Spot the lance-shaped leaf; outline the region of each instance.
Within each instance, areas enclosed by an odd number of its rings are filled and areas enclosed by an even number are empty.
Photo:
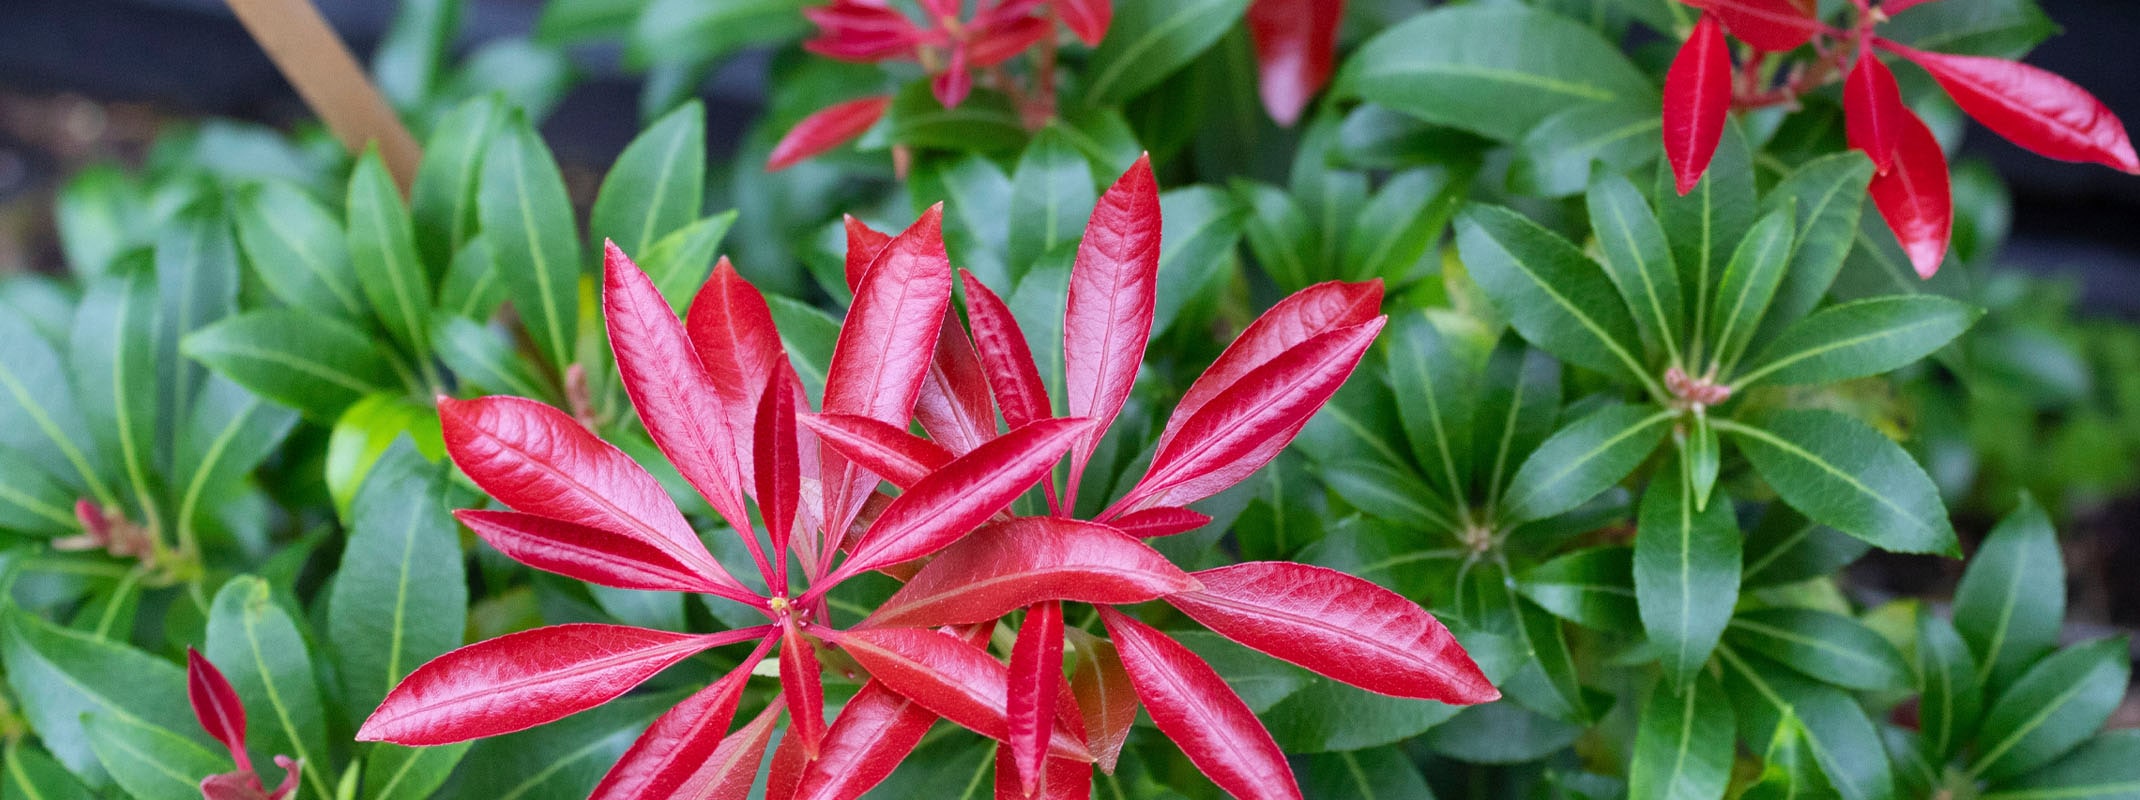
[[[650,124],[623,149],[604,178],[590,212],[589,237],[615,241],[624,251],[646,258],[659,238],[693,223],[699,217],[705,193],[706,109],[697,99],[683,103]]]
[[[1763,381],[1782,384],[1828,384],[1892,371],[1924,358],[1956,338],[1982,316],[1982,310],[1947,298],[1922,293],[1871,298],[1830,306],[1784,329],[1761,353],[1746,374],[1733,378],[1735,388]]]
[[[864,275],[877,256],[892,239],[892,235],[878,231],[851,215],[843,215],[843,223],[846,236],[846,250],[844,256],[844,275],[849,292],[858,291]]]
[[[998,800],[1088,800],[1093,796],[1092,766],[1060,759],[1046,759],[1044,777],[1029,788],[1024,786],[1012,762],[1012,755],[1008,750],[998,749],[995,758],[994,797]]]
[[[1342,0],[1255,0],[1249,7],[1246,19],[1259,64],[1259,93],[1266,111],[1282,126],[1289,127],[1298,121],[1311,99],[1330,78],[1338,30],[1346,6]]]
[[[1721,433],[1731,434],[1756,470],[1787,504],[1814,520],[1893,552],[1958,553],[1956,537],[1934,485],[1915,461],[1896,444],[1861,421],[1832,411],[1795,410],[1778,413],[1758,428],[1722,419],[1711,420]]]
[[[177,412],[161,407],[157,382],[157,276],[142,259],[122,259],[114,273],[89,282],[76,309],[66,362],[73,375],[75,406],[89,424],[90,439],[116,470],[133,502],[139,505],[151,526],[163,524],[158,506],[163,490],[153,482],[163,460],[159,452],[159,416]],[[16,424],[48,430],[47,421],[33,416]]]
[[[370,314],[351,263],[348,236],[333,214],[305,191],[289,183],[270,181],[245,187],[236,195],[235,220],[239,241],[255,276],[275,297],[292,306],[333,315],[352,321],[364,321]]]
[[[864,469],[876,474],[895,486],[907,489],[953,459],[953,455],[935,442],[914,436],[905,429],[866,417],[841,414],[821,414],[801,417],[797,420],[824,444]]]
[[[1917,614],[1916,673],[1920,695],[1918,713],[1924,745],[1932,757],[1943,761],[1950,757],[1975,734],[1985,706],[1985,692],[1972,654],[1952,623],[1920,606]]]
[[[1333,330],[1310,338],[1243,375],[1183,423],[1175,438],[1157,452],[1146,474],[1115,508],[1125,510],[1151,505],[1185,505],[1231,487],[1270,461],[1344,382],[1386,322],[1382,317],[1364,323]]]
[[[1510,479],[1503,510],[1510,520],[1543,519],[1569,511],[1597,496],[1623,479],[1654,451],[1672,425],[1672,413],[1649,406],[1614,405],[1598,410],[1561,428],[1534,450]]]
[[[2126,729],[2104,732],[2063,758],[2043,768],[2002,784],[2000,788],[1981,795],[1990,800],[2024,800],[2037,797],[2110,798],[2129,796],[2133,787],[2140,784],[2140,730]]]
[[[1847,139],[1850,146],[1867,154],[1872,160],[1878,173],[1885,173],[1891,168],[1901,143],[1903,118],[1911,113],[1903,102],[1893,74],[1870,49],[1861,49],[1856,63],[1846,77],[1843,93]]]
[[[768,156],[767,171],[778,171],[837,147],[859,136],[877,123],[891,103],[891,96],[870,96],[838,103],[815,112],[796,124],[775,145]]]
[[[821,670],[814,647],[790,618],[783,626],[779,660],[781,685],[788,704],[791,720],[790,735],[799,737],[806,757],[814,759],[818,756],[820,744],[825,734],[824,703]]]
[[[1696,674],[1691,682],[1674,683],[1661,680],[1654,685],[1640,714],[1629,775],[1629,796],[1640,798],[1723,797],[1731,777],[1735,739],[1733,710],[1729,698],[1715,679],[1704,672]]]
[[[851,557],[826,584],[837,583],[841,578],[900,563],[934,553],[969,533],[1037,483],[1090,427],[1086,420],[1042,420],[1012,431],[941,467],[893,500],[874,521]]]
[[[460,648],[422,666],[396,687],[362,725],[356,737],[361,741],[387,741],[410,746],[433,746],[524,730],[608,702],[671,665],[703,650],[768,634],[769,626],[705,635],[681,634],[615,625],[580,623],[546,627],[515,633]]]
[[[1380,280],[1355,283],[1333,281],[1316,284],[1289,295],[1256,318],[1188,388],[1172,412],[1158,443],[1162,448],[1196,412],[1261,365],[1313,337],[1337,329],[1366,323],[1378,316],[1384,290]]]
[[[294,621],[272,598],[269,582],[253,576],[240,576],[229,581],[216,593],[207,627],[207,651],[212,659],[233,666],[228,674],[240,700],[251,700],[253,751],[264,756],[283,754],[302,764],[301,770],[323,796],[327,791],[328,760],[325,715],[308,647]]]
[[[1740,652],[1728,645],[1719,648],[1725,693],[1733,698],[1739,731],[1757,749],[1767,751],[1786,748],[1780,738],[1790,731],[1803,738],[1804,754],[1809,754],[1836,794],[1847,800],[1889,800],[1896,797],[1892,765],[1877,731],[1863,707],[1847,691],[1806,679],[1755,654]]]
[[[1129,535],[1138,538],[1155,538],[1185,533],[1202,527],[1213,520],[1210,516],[1190,509],[1179,507],[1157,507],[1140,510],[1114,518],[1107,524]]]
[[[2005,686],[2056,646],[2065,611],[2065,576],[2057,534],[2047,514],[2033,499],[2023,496],[2019,507],[1996,525],[1974,555],[1954,594],[1954,625],[1975,656],[1978,680],[1989,691]]]
[[[1713,309],[1709,316],[1709,339],[1716,362],[1728,365],[1735,364],[1756,331],[1790,261],[1796,206],[1788,202],[1783,206],[1772,211],[1753,226],[1738,244],[1717,288]]]
[[[1024,797],[1034,797],[1046,771],[1047,746],[1055,724],[1059,688],[1063,680],[1063,624],[1061,602],[1051,600],[1032,605],[1022,622],[1012,651],[1007,680],[1007,711],[1011,759]]]
[[[1823,26],[1815,16],[1813,4],[1802,0],[1681,0],[1719,17],[1732,35],[1762,51],[1779,52],[1791,50],[1809,41]]]
[[[441,399],[440,414],[446,447],[456,464],[486,492],[519,511],[604,530],[660,550],[716,584],[730,588],[737,597],[751,596],[713,559],[657,481],[622,452],[593,435],[562,411],[528,399],[499,396],[463,401]]]
[[[1398,405],[1398,417],[1424,476],[1440,498],[1468,498],[1471,474],[1471,442],[1477,399],[1474,388],[1478,371],[1476,359],[1451,337],[1444,335],[1427,313],[1417,311],[1399,316],[1391,344],[1385,348],[1388,379],[1393,392],[1407,400]]]
[[[890,690],[914,700],[936,714],[998,741],[1008,740],[1007,703],[1008,669],[978,646],[935,630],[901,629],[875,629],[835,633],[819,631],[869,672],[872,678]],[[1053,724],[1047,751],[1051,756],[1089,763],[1094,759],[1077,736],[1058,723]]]
[[[1716,14],[1706,13],[1700,17],[1672,63],[1665,80],[1663,99],[1663,142],[1669,164],[1674,172],[1678,193],[1683,196],[1701,179],[1722,137],[1733,95],[1733,68],[1727,43]]]
[[[1651,482],[1643,498],[1639,514],[1633,562],[1637,607],[1646,633],[1656,649],[1673,691],[1689,692],[1688,683],[1707,662],[1731,616],[1740,585],[1742,543],[1732,503],[1727,496],[1717,495],[1705,507],[1695,501],[1693,486],[1680,478],[1682,470],[1668,466]]]
[[[454,517],[507,557],[532,567],[601,586],[652,591],[695,592],[721,591],[719,587],[664,550],[637,539],[605,530],[520,512],[464,509],[454,511]]]
[[[605,242],[603,310],[620,380],[651,437],[677,469],[736,531],[749,531],[739,454],[748,452],[748,439],[739,441],[725,421],[737,415],[722,407],[726,401],[702,366],[682,324],[649,278],[614,242]]]
[[[1028,342],[1008,306],[971,273],[961,270],[961,278],[967,293],[968,313],[979,358],[991,390],[1007,424],[1014,428],[1052,416],[1052,407]]]
[[[421,359],[429,352],[430,311],[433,299],[430,277],[417,251],[411,219],[394,182],[375,148],[367,149],[351,174],[346,195],[348,253],[356,278],[373,311],[393,339]]]
[[[777,367],[787,360],[767,302],[757,289],[739,275],[724,256],[692,299],[686,320],[687,333],[710,382],[722,399],[716,407],[730,431],[738,453],[756,451],[753,441],[756,408],[762,392]],[[744,463],[739,474],[746,491],[755,491],[754,464]]]
[[[1953,201],[1946,159],[1935,136],[1923,122],[1913,114],[1905,116],[1898,125],[1900,136],[1895,160],[1887,172],[1875,176],[1867,188],[1875,206],[1896,236],[1918,276],[1928,278],[1936,272],[1944,258],[1951,239],[1953,220]]]
[[[2063,756],[2098,731],[2122,701],[2132,669],[2127,637],[2114,636],[2083,643],[2044,658],[2003,691],[1985,715],[1970,773],[1996,783],[2020,776]]]
[[[678,796],[716,800],[745,800],[749,797],[779,716],[781,707],[778,698],[743,728],[721,740],[712,753],[699,763],[697,769],[679,789]]]
[[[1220,788],[1244,800],[1300,800],[1301,792],[1281,751],[1256,716],[1208,663],[1173,639],[1108,607],[1099,610],[1134,690],[1160,731],[1172,739],[1198,768]]]
[[[1903,690],[1915,684],[1911,668],[1894,646],[1872,629],[1850,617],[1826,611],[1801,608],[1770,608],[1741,611],[1731,620],[1729,628],[1734,648],[1744,652],[1757,652],[1814,679],[1837,686],[1864,691]]]
[[[1149,601],[1171,593],[1193,590],[1198,583],[1149,546],[1106,525],[1056,517],[1025,517],[989,525],[943,551],[876,611],[866,624],[878,627],[909,627],[986,622],[1040,601],[1061,600],[1099,604],[1129,604]]]
[[[1602,265],[1626,304],[1645,345],[1652,354],[1677,354],[1678,343],[1684,339],[1684,302],[1670,243],[1648,202],[1630,181],[1616,173],[1600,169],[1591,178],[1585,203],[1604,258]]]
[[[560,369],[571,362],[577,334],[579,240],[570,201],[555,159],[525,116],[513,111],[485,151],[477,203],[481,229],[495,257],[508,294],[542,355]]]
[[[417,666],[464,643],[469,592],[458,531],[446,505],[449,486],[444,468],[425,461],[405,440],[391,445],[371,468],[350,505],[348,532],[336,575],[325,595],[327,640],[333,642],[342,701],[352,708],[372,708]]]
[[[1147,156],[1141,156],[1098,200],[1078,248],[1069,284],[1063,326],[1065,407],[1069,416],[1090,419],[1094,423],[1087,438],[1074,450],[1071,475],[1077,475],[1130,394],[1144,355],[1154,319],[1162,221],[1157,187]]]
[[[241,769],[250,769],[251,765],[246,752],[246,712],[234,688],[218,669],[195,649],[190,647],[187,651],[187,689],[189,701],[202,728],[214,739],[229,749]]]
[[[670,709],[652,723],[608,772],[590,795],[593,800],[629,800],[633,798],[674,796],[726,741],[729,726],[751,673],[762,654],[762,647],[738,668]]]
[[[1777,183],[1762,200],[1762,205],[1771,209],[1788,201],[1796,206],[1798,217],[1792,259],[1754,341],[1772,342],[1785,327],[1796,322],[1824,300],[1859,232],[1867,187],[1874,172],[1868,160],[1852,152],[1840,152],[1806,162]]]
[[[1055,0],[1051,7],[1069,29],[1087,46],[1097,46],[1104,37],[1109,27],[1113,12],[1113,0]]]
[[[1899,54],[1927,70],[1965,112],[2000,135],[2029,150],[2054,159],[2098,163],[2129,173],[2140,173],[2140,162],[2121,122],[2108,108],[2083,88],[2058,75],[2033,66],[1999,58],[1926,52],[1877,39],[1878,46]]]
[[[919,743],[938,717],[919,702],[891,691],[882,681],[870,680],[851,698],[827,732],[817,760],[787,770],[780,756],[790,750],[789,740],[784,740],[773,762],[767,795],[770,800],[855,800],[884,780]]]
[[[1636,355],[1641,342],[1630,313],[1602,269],[1569,242],[1510,209],[1475,205],[1459,214],[1457,239],[1460,255],[1476,281],[1524,338],[1567,362],[1611,374],[1646,380],[1646,371]]]
[[[965,454],[996,435],[995,409],[991,400],[989,383],[972,340],[953,314],[948,313],[943,316],[934,354],[915,406],[914,415],[924,431],[952,453]]]
[[[784,362],[777,365],[763,392],[758,408],[753,447],[759,508],[774,552],[773,569],[765,575],[769,590],[777,594],[785,593],[785,566],[800,501],[802,475],[801,452],[797,428],[796,399],[802,394],[798,379],[789,365]],[[755,537],[745,536],[745,542],[756,548]]]

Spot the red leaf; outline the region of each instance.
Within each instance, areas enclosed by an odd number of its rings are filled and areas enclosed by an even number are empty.
[[[356,734],[359,741],[385,741],[411,746],[432,746],[509,733],[549,722],[609,701],[678,661],[710,648],[766,635],[774,629],[764,626],[706,635],[683,634],[607,624],[566,624],[519,632],[459,648],[419,667],[393,689]]]
[[[1760,50],[1772,52],[1788,51],[1804,44],[1823,28],[1810,4],[1789,0],[1681,0],[1717,16],[1732,35]]]
[[[804,43],[805,50],[832,58],[851,61],[871,61],[910,56],[925,34],[902,13],[885,5],[879,0],[836,0],[827,5],[803,9],[802,14],[819,27],[819,35]]]
[[[843,414],[819,414],[800,417],[800,422],[814,434],[824,446],[831,448],[852,462],[903,489],[911,488],[930,473],[950,462],[954,457],[935,443],[915,436],[904,429],[865,417]]]
[[[845,277],[850,293],[858,291],[864,274],[884,247],[892,240],[892,236],[875,230],[851,215],[844,215],[843,220],[846,234]]]
[[[1136,538],[1155,538],[1180,534],[1198,529],[1209,523],[1212,518],[1204,514],[1182,507],[1154,507],[1126,514],[1109,521],[1108,525]]]
[[[995,758],[995,797],[1000,800],[1090,800],[1093,796],[1092,766],[1078,762],[1051,758],[1046,760],[1044,780],[1030,795],[1023,786],[1012,764],[1011,752],[999,748]]]
[[[951,273],[941,234],[941,204],[926,210],[912,226],[888,243],[866,271],[843,325],[827,373],[823,412],[865,416],[897,427],[907,424],[935,351],[935,342],[949,303]],[[843,530],[876,478],[857,474],[854,467],[836,453],[825,449],[821,455],[826,529],[836,534]]]
[[[1046,20],[1029,16],[1014,16],[1006,19],[1000,14],[995,14],[999,19],[990,20],[984,25],[975,27],[968,51],[972,68],[993,67],[1018,55],[1054,33],[1054,26]]]
[[[936,470],[891,502],[865,535],[850,559],[824,585],[836,584],[841,578],[930,555],[965,536],[1037,483],[1090,426],[1085,420],[1042,420],[1011,431]]]
[[[2021,63],[1996,58],[1924,52],[1882,40],[1878,44],[1905,57],[1927,70],[1965,112],[1998,134],[2031,151],[2055,159],[2102,164],[2129,173],[2140,174],[2140,161],[2119,118],[2086,90],[2054,73]]]
[[[931,82],[932,94],[944,109],[955,109],[970,93],[973,82],[968,48],[962,45],[954,45],[949,52],[949,63],[944,69],[936,73]]]
[[[1142,603],[1171,593],[1191,590],[1198,584],[1158,552],[1134,538],[1101,524],[1056,517],[1025,517],[988,525],[943,551],[888,600],[864,624],[871,627],[913,627],[990,622],[1014,610],[1043,601],[1060,600],[1100,604]]]
[[[193,648],[188,646],[188,699],[202,728],[231,752],[241,772],[251,773],[252,769],[246,747],[246,714],[241,700],[232,686],[216,666]]]
[[[984,650],[959,638],[931,630],[903,629],[873,629],[821,634],[856,660],[878,682],[948,720],[999,741],[1007,740],[1007,668]],[[1089,763],[1093,758],[1076,736],[1056,725],[1053,729],[1048,750],[1051,755]]]
[[[604,318],[620,378],[651,438],[688,482],[739,532],[750,530],[743,489],[744,472],[738,463],[750,447],[747,439],[738,440],[724,421],[732,416],[698,358],[681,322],[645,273],[613,243],[605,240]]]
[[[1174,438],[1158,450],[1147,473],[1108,515],[1149,505],[1182,505],[1211,495],[1242,480],[1274,457],[1350,375],[1386,320],[1380,317],[1369,322],[1330,331],[1313,337],[1248,372],[1188,418]]]
[[[1911,113],[1903,103],[1893,73],[1868,49],[1864,49],[1846,79],[1843,92],[1847,138],[1850,146],[1867,154],[1872,160],[1878,173],[1883,174],[1891,170],[1905,123],[1901,119]]]
[[[655,591],[720,592],[722,588],[702,577],[664,551],[636,539],[604,530],[519,512],[465,509],[453,512],[455,517],[498,551],[520,563],[577,580],[609,587]]]
[[[1920,119],[1913,114],[1902,118],[1896,160],[1888,172],[1874,177],[1867,190],[1889,228],[1894,232],[1916,271],[1922,278],[1929,278],[1938,270],[1951,240],[1953,213],[1950,178],[1945,157],[1935,137]]]
[[[1297,122],[1310,100],[1330,78],[1339,24],[1344,14],[1345,0],[1255,0],[1247,10],[1247,21],[1259,64],[1259,92],[1265,109],[1279,125],[1288,127]]]
[[[1301,800],[1301,793],[1280,749],[1247,706],[1208,664],[1182,645],[1147,626],[1106,607],[1099,608],[1101,617],[1118,651],[1132,687],[1160,731],[1173,740],[1190,760],[1222,789],[1244,800]]]
[[[767,172],[779,171],[837,147],[859,136],[877,123],[890,104],[890,96],[872,96],[838,103],[813,113],[796,124],[776,143],[768,157]]]
[[[1012,314],[1002,300],[971,274],[962,270],[960,274],[967,293],[967,307],[981,364],[1007,425],[1014,428],[1053,416],[1050,401],[1025,337]]]
[[[451,458],[480,488],[515,510],[611,532],[656,548],[719,586],[728,587],[730,597],[747,603],[752,596],[715,561],[657,481],[625,454],[590,433],[564,412],[533,400],[500,396],[461,401],[441,397],[439,407],[444,440]]]
[[[589,800],[633,800],[637,798],[682,796],[694,773],[722,747],[743,691],[764,650],[763,644],[739,667],[664,713],[639,737],[593,790]]]
[[[1055,0],[1053,8],[1066,26],[1087,46],[1097,46],[1103,39],[1110,25],[1113,11],[1111,0]]]
[[[756,452],[752,442],[760,393],[774,371],[788,362],[765,298],[735,271],[723,256],[693,300],[686,319],[687,333],[712,385],[721,396],[720,412],[740,454]],[[739,473],[744,491],[755,491],[754,463],[739,463]]]
[[[1081,712],[1088,745],[1092,750],[1101,769],[1112,775],[1120,753],[1138,714],[1139,703],[1114,643],[1073,628],[1065,632],[1076,639],[1076,654],[1070,682],[1074,697]]]
[[[758,407],[754,444],[756,451],[754,458],[760,510],[775,556],[774,567],[766,576],[768,591],[776,596],[786,597],[786,563],[800,496],[801,469],[797,431],[796,396],[801,392],[791,368],[783,360],[766,383]],[[755,539],[744,530],[746,540],[755,549]]]
[[[819,663],[814,648],[791,619],[784,624],[780,657],[780,682],[787,699],[792,723],[790,729],[793,734],[800,736],[805,755],[812,760],[817,758],[825,730],[822,683]]]
[[[855,800],[885,779],[916,746],[939,717],[918,703],[895,693],[879,681],[871,680],[848,702],[830,728],[822,745],[820,758],[803,768],[784,765],[777,754],[772,770],[772,781],[793,780],[796,785],[791,795],[776,794],[769,785],[768,800]],[[788,750],[784,739],[781,750]]]
[[[747,800],[753,787],[764,752],[779,716],[780,706],[777,698],[750,723],[720,741],[714,751],[701,763],[675,796],[715,800]],[[658,797],[664,795],[648,794],[642,797]]]
[[[1056,722],[1056,705],[1063,664],[1063,621],[1060,603],[1052,600],[1032,605],[1022,623],[1011,655],[1007,684],[1007,710],[1010,750],[1024,797],[1032,797],[1042,782],[1047,746]]]
[[[1252,322],[1190,386],[1170,416],[1158,445],[1163,448],[1193,414],[1250,372],[1310,338],[1335,329],[1366,323],[1377,317],[1384,292],[1382,282],[1378,279],[1368,282],[1352,283],[1333,281],[1311,285],[1283,299]]]
[[[1064,323],[1064,373],[1067,416],[1092,420],[1090,432],[1073,452],[1071,471],[1073,481],[1128,397],[1141,364],[1153,324],[1161,234],[1161,211],[1155,179],[1147,155],[1140,157],[1097,202],[1080,243],[1070,277]]]
[[[1448,630],[1426,610],[1388,589],[1336,570],[1288,562],[1251,562],[1195,573],[1205,589],[1166,597],[1176,608],[1227,638],[1341,681],[1379,693],[1461,705],[1490,701],[1500,695]]]
[[[1666,77],[1663,98],[1663,140],[1668,159],[1674,171],[1677,191],[1682,196],[1698,184],[1721,140],[1732,99],[1732,65],[1728,46],[1713,14],[1703,14],[1681,47]]]
[[[955,314],[947,313],[942,321],[934,355],[915,406],[915,417],[925,431],[953,454],[965,454],[996,435],[995,410],[991,402],[988,383],[971,340],[963,327],[958,324]]]

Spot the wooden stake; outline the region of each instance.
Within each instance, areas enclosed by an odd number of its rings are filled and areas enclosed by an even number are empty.
[[[365,73],[340,37],[331,29],[310,0],[226,0],[230,8],[310,108],[353,155],[361,152],[368,143],[376,141],[389,172],[406,196],[422,154],[419,145]]]

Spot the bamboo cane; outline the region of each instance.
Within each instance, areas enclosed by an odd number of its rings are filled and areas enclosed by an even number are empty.
[[[398,116],[370,80],[340,37],[332,30],[310,0],[226,0],[232,10],[308,106],[353,155],[370,143],[376,141],[386,166],[405,196],[409,191],[422,151]]]

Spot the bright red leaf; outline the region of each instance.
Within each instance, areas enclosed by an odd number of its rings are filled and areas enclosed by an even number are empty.
[[[1096,523],[1053,517],[1024,517],[988,525],[943,551],[877,610],[864,624],[873,627],[919,627],[992,621],[1016,609],[1044,601],[1061,600],[1101,604],[1139,603],[1195,588],[1198,583],[1155,550],[1128,535]]]
[[[765,652],[762,644],[740,667],[663,713],[632,745],[596,786],[589,800],[635,800],[639,798],[683,796],[683,790],[699,767],[711,759],[727,737],[728,729],[753,668]]]
[[[768,800],[854,800],[884,780],[917,745],[938,717],[921,704],[891,691],[880,681],[870,680],[847,703],[828,731],[818,759],[799,769],[782,763],[777,752],[769,784],[793,781],[791,793],[784,795],[769,786]],[[789,746],[783,740],[782,751]]]
[[[746,800],[749,796],[780,711],[779,697],[743,728],[721,740],[711,755],[704,760],[680,788],[675,796],[714,800]],[[643,797],[655,797],[663,795],[649,794]]]
[[[1073,452],[1071,473],[1073,481],[1128,397],[1145,352],[1154,319],[1161,234],[1161,213],[1157,187],[1147,156],[1142,156],[1098,199],[1076,253],[1069,284],[1063,330],[1065,399],[1068,416],[1090,419],[1094,423],[1088,436]]]
[[[1007,710],[1010,749],[1023,797],[1032,797],[1042,783],[1048,742],[1056,725],[1058,686],[1062,680],[1063,654],[1063,622],[1060,602],[1050,600],[1030,606],[1021,626],[1011,654],[1007,686]]]
[[[1054,0],[1055,11],[1069,29],[1087,46],[1097,46],[1103,39],[1109,27],[1113,13],[1112,0]]]
[[[786,557],[800,500],[801,465],[797,430],[796,397],[802,393],[791,368],[784,362],[779,364],[763,390],[757,413],[754,459],[760,509],[775,555],[774,568],[765,576],[769,591],[778,597],[786,594]],[[744,539],[756,548],[754,536],[745,535]]]
[[[780,658],[780,682],[788,703],[791,720],[791,735],[800,736],[805,756],[813,760],[819,756],[819,747],[826,730],[824,719],[824,698],[819,664],[814,647],[790,618],[784,622]]]
[[[1113,519],[1107,524],[1135,538],[1155,538],[1186,533],[1202,527],[1210,522],[1212,518],[1194,510],[1178,507],[1156,507],[1133,512]]]
[[[694,349],[714,389],[723,397],[718,407],[739,454],[756,452],[752,440],[760,393],[776,369],[785,365],[786,357],[767,303],[755,287],[741,277],[724,256],[716,262],[714,269],[693,300],[687,313],[686,328]],[[739,465],[742,485],[746,491],[755,491],[754,465],[747,461]]]
[[[1732,35],[1760,50],[1771,52],[1788,51],[1806,43],[1824,27],[1815,16],[1815,10],[1810,0],[1681,0],[1717,16]]]
[[[1044,779],[1029,794],[1012,764],[1011,753],[1006,749],[999,749],[996,755],[994,798],[1000,800],[1091,800],[1093,793],[1092,769],[1090,765],[1062,759],[1046,759]]]
[[[832,58],[851,61],[874,61],[889,58],[910,57],[925,34],[903,13],[886,5],[880,0],[835,0],[827,5],[804,8],[802,14],[817,26],[820,34],[804,43],[805,50]]]
[[[1926,52],[1880,40],[1879,45],[1904,56],[1928,71],[1966,113],[1998,134],[2031,151],[2055,159],[2102,164],[2129,173],[2140,174],[2140,162],[2120,120],[2089,92],[2059,75],[2025,64],[1996,58]]]
[[[1163,448],[1194,413],[1240,380],[1243,376],[1310,338],[1340,328],[1366,323],[1378,316],[1383,293],[1381,279],[1356,283],[1333,281],[1312,285],[1284,298],[1252,322],[1190,386],[1169,417],[1158,446]]]
[[[981,648],[953,636],[931,630],[903,629],[871,629],[836,633],[824,632],[829,641],[842,649],[888,689],[914,700],[937,715],[999,741],[1008,739],[1007,704],[1007,668]],[[1093,758],[1076,735],[1054,724],[1048,750],[1052,756],[1090,763]]]
[[[966,289],[968,312],[979,357],[990,387],[1008,425],[1015,428],[1053,415],[1050,401],[1028,344],[1013,315],[1001,299],[971,274],[961,269],[960,276]]]
[[[995,409],[991,401],[988,383],[972,341],[956,319],[956,315],[947,313],[943,318],[934,356],[915,406],[915,416],[924,431],[953,454],[965,454],[996,435]]]
[[[192,647],[188,647],[188,699],[202,728],[231,752],[241,772],[250,772],[252,768],[246,748],[246,715],[241,701],[235,690],[218,668]]]
[[[663,550],[636,539],[607,531],[520,512],[464,509],[455,511],[454,516],[487,543],[511,559],[531,567],[602,586],[653,591],[718,592],[723,590]]]
[[[1198,768],[1220,788],[1244,800],[1301,800],[1301,793],[1281,750],[1248,707],[1207,663],[1173,639],[1110,608],[1101,607],[1100,615],[1117,649],[1132,687],[1160,731],[1172,739]]]
[[[851,215],[842,215],[846,237],[846,249],[844,257],[844,276],[850,292],[858,291],[864,275],[877,256],[893,237],[874,229]]]
[[[1872,160],[1878,173],[1884,174],[1892,168],[1906,122],[1902,119],[1912,113],[1903,103],[1893,73],[1868,49],[1863,50],[1846,79],[1843,91],[1847,140],[1850,146],[1866,153]]]
[[[1167,601],[1194,619],[1229,639],[1327,676],[1377,693],[1463,705],[1491,701],[1500,694],[1447,629],[1423,608],[1386,588],[1336,570],[1288,562],[1252,562],[1195,573],[1204,589],[1168,596]]]
[[[801,120],[776,143],[768,157],[767,172],[779,171],[835,148],[859,136],[877,123],[892,102],[890,96],[872,96],[838,103],[815,112]]]
[[[1246,18],[1259,64],[1259,92],[1265,109],[1279,125],[1289,127],[1297,122],[1306,107],[1331,76],[1339,24],[1344,14],[1345,0],[1254,0],[1248,8]]]
[[[1934,134],[1912,113],[1902,120],[1896,160],[1888,173],[1874,176],[1867,190],[1875,206],[1898,240],[1919,276],[1928,278],[1935,274],[1943,260],[1951,239],[1953,216],[1950,176],[1944,155]]]
[[[1677,191],[1682,196],[1698,184],[1721,140],[1732,101],[1732,65],[1728,46],[1714,14],[1704,13],[1681,47],[1666,77],[1663,98],[1663,140],[1667,158],[1674,171]]]
[[[911,488],[930,473],[950,462],[954,456],[932,441],[914,436],[902,427],[896,427],[871,418],[844,414],[819,414],[799,418],[800,423],[812,432],[824,446],[831,448],[861,467],[904,489]]]

